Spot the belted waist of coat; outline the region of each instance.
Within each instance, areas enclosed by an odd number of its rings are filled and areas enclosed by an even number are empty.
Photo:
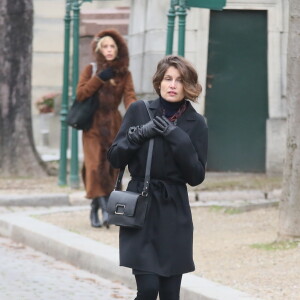
[[[178,197],[178,195],[176,191],[173,186],[175,185],[177,186],[181,186],[185,188],[186,188],[186,184],[184,183],[185,182],[160,179],[151,178],[150,181],[150,190],[157,198],[162,200],[165,201],[169,201],[174,198]],[[143,183],[144,182],[144,178],[138,177],[132,177],[131,180],[133,181],[137,181],[141,183]]]

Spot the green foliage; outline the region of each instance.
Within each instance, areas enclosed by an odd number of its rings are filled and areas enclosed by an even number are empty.
[[[243,211],[238,208],[230,207],[219,206],[216,205],[212,206],[208,209],[212,212],[219,212],[227,214],[237,214],[242,212]]]
[[[55,99],[61,94],[57,93],[49,93],[42,96],[36,100],[35,104],[40,114],[41,113],[47,113],[52,112],[54,111],[55,103]]]
[[[249,246],[252,248],[269,251],[286,250],[294,249],[298,247],[299,247],[300,241],[278,241],[280,242],[274,241],[276,242],[269,243],[265,243],[253,244]]]
[[[282,185],[282,176],[268,176],[265,174],[236,173],[219,173],[214,174],[209,172],[204,182],[199,186],[195,187],[194,190],[211,191],[237,190],[261,190],[266,192],[271,191],[275,189],[280,189]]]

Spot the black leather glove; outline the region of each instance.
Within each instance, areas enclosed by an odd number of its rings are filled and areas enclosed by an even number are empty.
[[[153,120],[152,120],[147,123],[143,125],[135,126],[129,128],[127,136],[128,136],[129,141],[137,144],[141,144],[145,142],[147,140],[157,135],[157,133],[155,130],[155,125],[153,122]]]
[[[155,129],[154,129],[159,135],[166,136],[172,131],[177,128],[176,127],[176,126],[164,116],[160,117],[161,116],[156,116],[153,120],[154,125],[155,123]]]
[[[106,81],[114,77],[115,74],[114,73],[113,69],[110,67],[108,67],[108,68],[104,70],[99,73],[98,72],[98,76],[101,80]]]

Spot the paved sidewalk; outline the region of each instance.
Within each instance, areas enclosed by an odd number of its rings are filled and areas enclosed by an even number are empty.
[[[3,211],[0,215],[0,235],[10,238],[14,241],[31,247],[37,250],[52,256],[61,261],[67,262],[83,270],[97,274],[101,277],[108,278],[113,281],[121,282],[133,289],[135,286],[133,277],[130,270],[126,268],[121,268],[117,265],[119,260],[118,250],[115,248],[47,223],[38,220],[33,216],[40,214],[63,211],[73,211],[85,209],[82,206],[80,207],[72,207],[48,208],[44,211],[40,209],[31,211],[22,212],[6,213]],[[182,300],[259,300],[245,293],[200,277],[192,274],[185,274],[183,278],[181,292]],[[50,266],[45,271],[43,265],[40,261],[35,267],[28,265],[28,259],[24,259],[24,268],[28,274],[34,274],[31,270],[38,273],[41,272],[40,280],[35,283],[39,286],[40,282],[44,282],[46,290],[51,297],[41,298],[36,299],[48,299],[59,300],[61,299],[51,295],[57,290],[50,290],[49,286],[54,286],[57,284],[64,283],[62,270],[60,269],[51,277],[54,281],[48,280],[48,274],[52,274],[53,271]],[[78,283],[76,280],[72,281],[72,277],[79,277],[75,275],[66,277],[67,286],[72,286]],[[10,277],[23,278],[25,273],[19,275],[15,273]],[[19,286],[26,286],[31,284],[29,279]],[[91,296],[97,288],[88,287],[87,290],[91,289]],[[107,294],[110,298],[96,298],[99,299],[114,299],[112,294]],[[111,292],[113,288],[112,285],[105,284]],[[37,287],[34,286],[30,291],[28,295],[34,292]],[[33,298],[26,298],[22,297],[15,300],[25,299],[36,300]],[[88,300],[95,298],[81,297],[80,299]],[[125,299],[133,299],[135,296],[126,296]],[[6,268],[14,269],[16,265],[12,265]],[[18,290],[18,287],[14,286],[13,291]],[[74,300],[80,298],[64,298]],[[1,266],[0,268],[0,282],[1,280]],[[33,275],[28,278],[33,278],[37,280]],[[11,292],[10,288],[7,293]],[[2,262],[0,259],[0,266]]]
[[[189,198],[191,207],[195,206],[199,207],[216,206],[220,206],[228,208],[237,208],[242,211],[246,211],[278,205],[281,190],[275,190],[269,193],[268,198],[264,197],[264,192],[257,190],[238,190],[236,191],[225,191],[219,192],[212,191],[206,192],[208,191],[199,192],[189,191]],[[21,195],[15,194],[0,194],[0,207],[43,207],[87,205],[88,201],[84,198],[85,193],[82,191],[78,191],[70,194],[56,194],[58,193]]]
[[[128,287],[133,287],[132,275],[118,267],[118,250],[110,247],[49,224],[42,223],[31,216],[45,212],[74,211],[84,209],[82,205],[87,206],[87,201],[84,197],[84,191],[68,194],[69,193],[18,194],[13,191],[9,193],[0,193],[0,234],[52,256],[72,264],[76,267],[55,260],[31,249],[24,248],[5,239],[0,237],[0,300],[34,300],[47,299],[86,300],[101,299],[105,300],[118,299],[134,299],[134,292],[118,283],[123,281]],[[192,206],[218,206],[246,211],[279,204],[280,190],[272,190],[267,193],[262,190],[201,191],[200,193],[191,189],[189,193]],[[193,275],[184,275],[182,294],[182,300],[226,300],[255,299],[244,293]],[[107,281],[101,277],[117,280],[116,282]]]
[[[46,255],[24,246],[21,244],[13,242],[5,238],[0,238],[0,300],[40,300],[44,299],[51,300],[91,300],[96,299],[100,300],[125,299],[133,299],[135,295],[134,291],[129,289],[117,282],[112,282],[96,275],[54,259]]]

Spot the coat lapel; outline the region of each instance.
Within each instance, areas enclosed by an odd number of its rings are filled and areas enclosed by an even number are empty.
[[[155,100],[150,100],[149,103],[149,108],[152,112],[152,113],[155,117],[158,113],[157,112],[160,108],[160,103],[159,98]]]
[[[188,121],[195,121],[197,117],[197,113],[189,101],[188,101],[187,105],[187,109],[186,110],[181,116],[178,120],[178,124],[185,124],[187,120]]]

